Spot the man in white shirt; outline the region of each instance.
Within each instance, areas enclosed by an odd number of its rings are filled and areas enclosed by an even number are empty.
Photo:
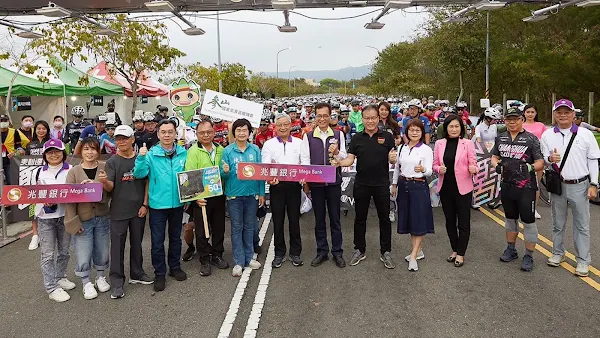
[[[342,269],[346,264],[343,258],[341,224],[340,219],[341,199],[341,168],[337,167],[336,172],[336,181],[330,184],[314,183],[309,184],[315,218],[315,236],[317,244],[317,255],[310,264],[314,267],[318,266],[328,259],[329,249],[327,238],[326,210],[329,214],[332,246],[331,251],[335,265]],[[301,164],[306,165],[330,165],[333,158],[343,160],[346,156],[344,133],[337,130],[333,130],[329,127],[331,107],[328,103],[317,103],[315,107],[317,128],[303,136],[301,151]]]
[[[275,257],[272,263],[273,268],[279,268],[285,260],[286,246],[284,232],[284,225],[286,209],[288,213],[290,241],[290,248],[289,252],[291,261],[294,266],[301,266],[303,263],[300,257],[302,248],[299,221],[300,215],[301,193],[302,182],[280,182],[276,177],[270,182],[270,196],[272,217],[274,225]],[[262,163],[272,163],[298,165],[301,164],[301,149],[302,139],[291,137],[290,133],[291,127],[291,120],[289,115],[280,113],[275,116],[275,126],[278,136],[265,142],[261,151]]]
[[[598,160],[600,156],[600,150],[592,132],[573,123],[575,116],[573,102],[562,98],[554,104],[553,114],[557,124],[554,128],[549,129],[544,132],[541,139],[543,155],[547,163],[552,165],[557,171],[561,165],[568,145],[574,134],[574,140],[560,173],[562,181],[562,195],[552,194],[551,201],[553,220],[553,254],[547,263],[551,266],[559,266],[564,259],[564,247],[565,229],[569,205],[571,206],[573,215],[574,239],[577,267],[574,274],[582,277],[587,276],[591,262],[590,247],[590,213],[588,199],[596,198],[598,191]]]

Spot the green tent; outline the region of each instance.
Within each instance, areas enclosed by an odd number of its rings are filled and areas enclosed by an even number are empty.
[[[45,83],[38,80],[20,74],[16,74],[16,78],[12,86],[11,96],[64,96],[65,94],[63,85],[54,83]],[[7,96],[10,83],[16,73],[7,69],[0,67],[0,96]]]
[[[63,82],[64,86],[65,96],[124,96],[124,87],[96,78],[92,76],[88,76],[89,82],[87,85],[80,85],[79,82],[81,78],[87,76],[87,74],[79,70],[56,59],[53,61],[61,64],[62,71],[58,74],[58,79]]]

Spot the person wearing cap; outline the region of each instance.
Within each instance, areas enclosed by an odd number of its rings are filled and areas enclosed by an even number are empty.
[[[40,239],[41,267],[44,285],[50,299],[59,302],[68,301],[70,297],[66,290],[73,290],[77,286],[66,278],[66,274],[70,256],[69,251],[71,239],[71,235],[65,231],[65,204],[48,203],[35,205],[34,214],[38,221],[38,232]],[[35,173],[37,185],[65,184],[71,166],[66,162],[67,156],[64,143],[59,140],[51,139],[43,144],[43,153],[44,165]]]
[[[285,260],[286,248],[284,229],[285,216],[287,211],[289,223],[289,237],[290,247],[289,251],[290,259],[295,267],[303,265],[301,257],[302,246],[300,228],[301,185],[297,182],[281,181],[275,178],[268,182],[270,185],[270,196],[272,216],[274,227],[275,257],[272,263],[272,267],[279,268]],[[275,125],[278,136],[265,142],[261,152],[262,163],[292,164],[296,165],[301,163],[301,148],[302,140],[291,136],[290,134],[291,122],[290,116],[286,114],[277,114],[275,117]]]
[[[519,217],[524,226],[523,235],[525,242],[525,253],[521,265],[521,270],[528,272],[533,269],[533,254],[538,238],[538,231],[535,221],[535,207],[537,186],[536,171],[544,170],[544,162],[538,138],[523,128],[524,119],[520,110],[516,108],[510,108],[505,116],[507,130],[497,136],[491,152],[492,156],[491,163],[501,175],[501,199],[506,219],[505,223],[507,247],[500,258],[501,262],[509,262],[519,258],[515,245],[519,230]]]
[[[55,139],[59,139],[64,142],[69,141],[67,132],[66,131],[64,123],[64,119],[62,116],[58,115],[53,118],[53,126],[50,133],[51,138]]]
[[[342,268],[347,265],[343,257],[342,240],[342,232],[340,219],[341,197],[341,168],[337,167],[335,182],[327,184],[319,183],[308,183],[304,190],[310,190],[315,218],[315,236],[317,248],[317,256],[311,261],[311,266],[316,267],[328,260],[330,251],[337,267]],[[344,133],[339,130],[330,127],[331,114],[331,108],[328,103],[319,103],[315,105],[317,126],[314,130],[304,135],[301,148],[301,165],[331,165],[331,159],[335,158],[341,160],[346,157]],[[326,213],[328,211],[332,244],[330,249],[327,239]]]
[[[158,123],[161,121],[154,115],[150,112],[145,112],[143,117],[145,132],[141,139],[142,140],[137,141],[136,145],[138,146],[138,150],[142,148],[145,143],[148,149],[159,143],[159,139],[156,128]]]
[[[2,141],[2,153],[4,174],[7,186],[11,184],[10,169],[10,163],[14,155],[24,155],[26,146],[29,142],[29,139],[19,131],[10,127],[10,120],[8,115],[2,114],[0,117],[0,129]]]
[[[107,108],[107,113],[114,113],[115,126],[116,125],[121,125],[122,123],[122,121],[118,113],[116,112],[115,111],[115,100],[113,99],[108,103]]]
[[[302,128],[302,135],[306,135],[308,133],[312,131],[316,128],[316,118],[315,114],[311,114],[311,116],[307,117],[306,127]]]
[[[178,281],[183,281],[187,279],[187,275],[181,268],[180,264],[182,243],[181,239],[183,212],[183,205],[180,201],[178,190],[178,181],[176,173],[184,171],[187,153],[186,149],[176,143],[177,132],[174,120],[163,120],[158,125],[158,135],[161,142],[149,149],[143,145],[139,150],[139,154],[136,158],[133,174],[136,179],[148,178],[149,219],[152,247],[151,251],[152,261],[155,273],[154,291],[164,291],[166,280],[167,267],[165,263],[165,254],[164,243],[167,232],[169,240],[168,257],[169,275],[173,277]]]
[[[389,215],[390,211],[390,198],[389,163],[395,164],[396,160],[395,142],[393,136],[389,133],[380,131],[378,127],[379,118],[377,105],[373,104],[365,107],[362,112],[362,122],[365,130],[353,136],[348,151],[348,156],[344,159],[339,161],[335,158],[331,160],[332,164],[347,167],[353,165],[356,159],[356,175],[353,194],[356,207],[354,225],[354,252],[349,264],[353,267],[366,258],[366,231],[368,211],[371,198],[373,198],[376,207],[379,220],[380,240],[380,259],[386,268],[391,269],[396,268],[391,256],[391,223]]]
[[[291,121],[291,124],[290,135],[297,138],[302,139],[302,130],[306,125],[303,120],[299,119],[298,117],[297,110],[295,106],[294,106],[287,108],[287,112],[290,117]],[[311,107],[312,109],[312,104]]]
[[[360,102],[356,100],[355,100],[351,102],[352,110],[349,115],[349,121],[353,123],[356,127],[356,131],[357,133],[361,133],[364,129],[364,127],[362,119],[362,114],[360,108]]]
[[[351,140],[351,138],[355,133],[356,135],[356,125],[352,122],[349,119],[349,113],[350,111],[348,107],[344,105],[342,105],[340,109],[340,115],[341,117],[339,123],[340,125],[344,126],[346,143],[346,147],[348,146]]]
[[[429,146],[430,140],[430,132],[431,134],[429,118],[421,115],[422,111],[422,106],[418,99],[412,99],[408,104],[408,111],[406,115],[402,121],[402,128],[401,133],[403,136],[404,143],[408,143],[408,140],[406,136],[406,126],[409,120],[414,119],[418,119],[422,122],[424,126],[425,136],[425,144]]]
[[[133,129],[126,125],[121,125],[116,128],[114,133],[117,150],[115,155],[110,157],[106,163],[106,179],[103,183],[115,202],[110,204],[110,283],[112,287],[111,298],[115,299],[124,297],[125,274],[124,269],[125,249],[128,231],[130,236],[129,240],[130,246],[129,258],[130,268],[129,284],[137,284],[148,285],[153,283],[153,279],[146,274],[143,268],[142,244],[148,208],[147,180],[135,178],[133,172],[137,155],[134,149],[135,138]]]
[[[584,123],[585,117],[585,113],[583,110],[579,109],[575,109],[575,116],[574,123],[579,126],[594,132],[599,132],[600,134],[600,128],[594,126],[585,122]]]
[[[304,108],[302,111],[303,117],[307,118],[314,114],[313,109],[313,103],[307,101],[307,102],[304,103]]]
[[[105,126],[106,133],[102,134],[99,141],[100,145],[100,149],[102,154],[107,154],[112,155],[117,153],[117,147],[115,137],[115,130],[116,126],[114,121],[108,121]]]
[[[143,111],[136,111],[132,119],[133,124],[134,136],[135,141],[134,142],[134,150],[136,150],[140,148],[142,144],[143,143],[142,138],[145,133],[144,123],[143,118]]]
[[[109,266],[109,247],[110,243],[109,232],[109,204],[110,198],[106,182],[105,163],[98,161],[100,153],[100,146],[98,140],[92,137],[87,137],[81,141],[81,152],[82,162],[70,170],[67,176],[66,184],[75,184],[103,183],[102,198],[99,202],[81,203],[70,203],[66,205],[65,218],[65,230],[73,236],[74,249],[76,261],[75,266],[75,275],[81,278],[83,289],[84,298],[89,300],[97,297],[98,293],[94,285],[102,292],[110,291],[110,286],[106,279],[105,271]],[[92,263],[96,270],[95,284],[90,281],[90,273],[92,269]]]
[[[161,105],[157,107],[157,111],[155,114],[156,121],[159,122],[164,119],[167,119],[168,117],[167,115],[169,110],[168,107]]]
[[[231,126],[228,122],[221,119],[222,118],[211,117],[210,119],[213,123],[215,132],[214,141],[224,147],[226,147],[230,142],[230,135],[231,131],[230,130]]]
[[[564,259],[565,250],[564,248],[565,234],[569,205],[572,209],[573,221],[573,235],[577,265],[575,275],[583,277],[588,275],[591,262],[590,247],[590,212],[588,200],[596,198],[598,193],[598,161],[600,154],[598,144],[592,132],[584,128],[580,128],[574,123],[575,113],[575,108],[572,102],[566,99],[561,99],[554,103],[553,112],[556,125],[542,134],[542,153],[547,163],[560,173],[562,194],[552,194],[551,202],[553,231],[553,241],[552,256],[548,259],[547,264],[554,267],[559,265]],[[573,143],[568,153],[565,151],[573,137]]]
[[[99,115],[95,118],[93,126],[92,124],[84,128],[79,137],[79,139],[76,145],[73,153],[76,155],[81,155],[81,141],[86,138],[93,137],[99,140],[102,134],[106,133],[105,128],[106,123],[107,119],[106,115]]]
[[[71,115],[73,116],[73,120],[66,125],[65,132],[68,139],[70,151],[72,152],[75,150],[77,143],[84,128],[91,124],[82,120],[85,113],[85,108],[81,106],[76,106],[71,109]]]
[[[274,127],[270,120],[270,111],[267,115],[263,113],[257,133],[254,141],[257,146],[262,149],[265,142],[272,138],[276,136],[274,131]]]
[[[188,244],[188,248],[184,256],[192,258],[194,251],[197,252],[200,263],[200,276],[210,276],[212,273],[212,264],[220,269],[226,269],[230,266],[223,258],[224,247],[223,246],[225,234],[225,195],[208,198],[205,203],[207,216],[211,231],[212,245],[206,237],[204,229],[202,210],[194,201],[187,210],[193,217],[193,227],[188,222],[184,235]],[[214,141],[215,133],[213,121],[207,119],[201,121],[196,127],[196,132],[198,141],[191,146],[188,150],[185,166],[185,171],[208,168],[222,165],[222,156],[224,148],[219,144]],[[196,247],[193,243],[195,227]]]

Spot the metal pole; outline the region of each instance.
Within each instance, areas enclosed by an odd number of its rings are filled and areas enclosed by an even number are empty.
[[[489,58],[490,56],[489,54],[490,50],[489,41],[490,19],[490,11],[487,11],[486,37],[486,58],[485,79],[485,98],[489,99],[490,95],[490,82],[489,84],[490,78]]]
[[[555,101],[556,103],[556,93],[552,93],[551,111],[552,123],[553,126],[555,123],[555,121],[553,111],[553,105]]]
[[[222,92],[223,88],[222,89],[223,84],[221,76],[222,72],[221,55],[221,51],[220,30],[220,26],[219,11],[217,11],[217,30],[218,50],[218,62],[219,82],[219,92]]]
[[[588,123],[593,125],[594,123],[593,108],[594,110],[594,92],[589,92],[588,111]]]
[[[276,61],[276,78],[278,81],[279,77],[278,66],[279,54],[283,51],[290,49],[291,49],[291,47],[287,47],[287,48],[282,49],[277,52]]]
[[[353,72],[352,79],[352,88],[354,91],[355,87],[355,70],[353,66],[352,69],[352,74]]]
[[[2,232],[3,240],[7,240],[8,237],[7,230],[6,211],[4,206],[3,204],[1,208],[2,226],[3,230]],[[0,166],[0,192],[2,192],[4,184],[4,179],[5,175],[4,171],[3,166]],[[0,132],[0,144],[3,144],[2,134]],[[8,106],[7,109],[9,109]]]

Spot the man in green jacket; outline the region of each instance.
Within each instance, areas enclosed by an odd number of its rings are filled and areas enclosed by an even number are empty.
[[[359,133],[363,131],[364,130],[364,126],[362,120],[362,113],[360,109],[360,102],[356,100],[355,100],[351,102],[352,110],[349,115],[349,121],[355,124],[356,128],[356,132]]]
[[[187,242],[191,237],[191,241],[188,244],[188,249],[184,256],[190,259],[195,249],[198,254],[201,265],[200,272],[200,276],[209,276],[212,272],[211,264],[220,269],[226,269],[230,266],[222,257],[224,250],[223,244],[225,233],[225,195],[210,198],[206,200],[206,205],[207,219],[211,228],[212,246],[205,234],[203,220],[201,209],[196,204],[192,203],[190,207],[194,222],[197,249],[193,246],[193,236],[184,236]],[[220,145],[214,142],[215,132],[213,123],[209,120],[203,120],[196,126],[196,130],[198,142],[189,148],[185,168],[186,171],[220,166],[222,159],[222,155],[224,148]],[[186,232],[194,230],[187,228]]]

